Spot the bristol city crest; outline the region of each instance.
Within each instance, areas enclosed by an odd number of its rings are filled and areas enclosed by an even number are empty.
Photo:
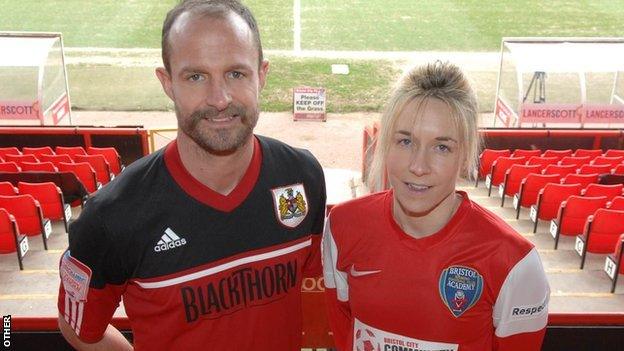
[[[359,351],[381,351],[380,344],[376,340],[374,333],[368,329],[358,329],[354,334],[354,350]]]
[[[451,266],[443,270],[439,280],[439,292],[444,303],[455,317],[459,317],[479,300],[483,290],[483,279],[479,272],[472,268],[458,265],[456,266]]]
[[[305,190],[303,184],[295,184],[271,190],[273,197],[276,216],[280,223],[288,227],[293,228],[299,225],[306,218],[308,211],[308,205]]]

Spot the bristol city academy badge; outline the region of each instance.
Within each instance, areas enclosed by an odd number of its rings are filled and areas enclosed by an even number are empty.
[[[483,278],[477,270],[469,267],[454,265],[443,270],[439,280],[439,292],[444,303],[455,317],[459,317],[479,300],[483,290]]]
[[[304,187],[303,184],[295,184],[271,190],[273,197],[276,216],[280,223],[288,227],[293,228],[300,224],[305,218],[308,212],[308,205]]]

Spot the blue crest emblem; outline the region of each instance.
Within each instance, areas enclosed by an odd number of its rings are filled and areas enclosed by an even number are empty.
[[[455,266],[451,266],[443,270],[439,280],[439,292],[444,303],[455,317],[459,317],[479,300],[483,290],[483,278],[475,269],[459,265]]]

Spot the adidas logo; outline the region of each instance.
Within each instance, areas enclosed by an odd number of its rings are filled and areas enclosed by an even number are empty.
[[[161,238],[158,242],[154,248],[154,251],[157,252],[165,251],[171,249],[185,245],[187,243],[185,239],[178,236],[174,231],[169,228],[167,228]]]

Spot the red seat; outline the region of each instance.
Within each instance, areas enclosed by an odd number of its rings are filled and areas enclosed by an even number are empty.
[[[44,219],[40,205],[31,195],[17,195],[15,196],[0,196],[0,207],[5,209],[14,216],[18,224],[21,233],[29,236],[42,235],[45,250],[47,250],[47,239],[51,231],[51,225],[49,221]]]
[[[572,156],[573,152],[570,148],[565,150],[545,150],[543,154],[542,153],[542,157],[558,157],[556,158],[561,159],[564,157],[568,156]]]
[[[615,197],[623,195],[623,191],[624,185],[622,184],[604,185],[606,184],[589,184],[582,192],[583,196],[591,197],[600,196],[606,196],[610,200]]]
[[[592,161],[591,165],[609,165],[611,169],[612,168],[615,167],[620,164],[624,161],[624,156],[615,157],[611,157],[599,156],[601,157],[597,157]]]
[[[20,270],[23,270],[23,257],[28,249],[28,240],[26,236],[20,234],[18,225],[14,217],[3,208],[0,208],[0,254],[6,254],[16,252]]]
[[[524,157],[528,158],[534,156],[540,156],[542,152],[538,149],[515,149],[511,156],[514,157]]]
[[[562,178],[569,174],[575,174],[576,172],[577,167],[574,165],[549,165],[544,168],[545,169],[541,172],[546,175],[551,174],[557,174]]]
[[[71,172],[75,174],[78,179],[82,182],[86,190],[90,193],[95,192],[98,188],[98,184],[96,178],[95,172],[92,168],[89,163],[84,162],[78,163],[67,163],[61,162],[58,166],[59,171],[64,172]]]
[[[550,229],[550,233],[553,237],[555,241],[554,249],[557,249],[560,235],[573,236],[579,235],[583,233],[585,223],[588,217],[593,214],[600,208],[604,208],[608,202],[608,198],[604,196],[592,197],[586,197],[574,195],[561,203],[558,213],[557,218],[551,221]]]
[[[523,157],[498,157],[492,165],[490,173],[486,177],[485,183],[488,188],[488,196],[490,196],[492,187],[500,185],[504,180],[505,175],[507,171],[512,165],[517,164],[523,164],[527,159]]]
[[[583,157],[588,156],[592,159],[596,158],[594,157],[602,156],[602,152],[603,153],[601,149],[578,149],[574,152],[573,156],[578,157]]]
[[[617,210],[623,210],[624,212],[624,196],[619,196],[614,198],[610,201],[608,208],[610,209]]]
[[[575,165],[577,168],[583,165],[588,164],[590,163],[591,159],[589,156],[581,157],[566,156],[561,159],[558,164],[561,165]]]
[[[31,162],[21,162],[20,165],[22,172],[32,171],[41,172],[56,172],[57,170],[56,166],[53,163],[49,162],[39,162],[35,163]]]
[[[514,207],[516,210],[516,219],[519,219],[520,207],[528,208],[536,204],[539,191],[544,188],[547,183],[559,183],[560,179],[559,175],[555,174],[550,175],[546,175],[531,173],[522,181],[517,195],[514,195]]]
[[[45,154],[54,154],[54,152],[52,148],[48,146],[43,146],[45,147],[23,147],[22,150],[22,154],[30,154],[35,155],[38,159],[40,155]]]
[[[69,155],[72,159],[73,160],[75,155],[85,155],[87,154],[85,150],[82,146],[56,146],[55,150],[57,155],[58,154],[62,154]]]
[[[555,157],[549,157],[533,156],[528,159],[528,160],[526,164],[529,165],[539,165],[544,169],[549,165],[553,165],[557,164],[559,158]]]
[[[501,197],[501,207],[504,207],[505,196],[512,196],[518,193],[520,189],[520,184],[529,174],[536,173],[536,174],[540,172],[541,166],[539,165],[529,165],[513,164],[506,173],[504,179],[503,183],[499,185],[499,194]]]
[[[19,182],[18,185],[19,193],[23,195],[27,194],[30,195],[39,202],[44,217],[53,220],[62,220],[64,223],[66,232],[67,232],[69,219],[71,218],[71,207],[67,204],[64,203],[64,198],[61,189],[51,182],[33,183]]]
[[[106,159],[110,166],[110,168],[114,175],[118,175],[124,167],[121,161],[121,158],[117,151],[114,147],[87,147],[87,153],[91,155],[103,155]]]
[[[578,174],[598,174],[611,173],[611,168],[613,168],[609,165],[590,165],[586,164],[581,166],[580,167],[577,171]]]
[[[530,213],[530,217],[534,224],[533,232],[535,233],[537,229],[538,220],[551,220],[557,217],[558,211],[561,203],[566,200],[570,196],[575,195],[579,195],[583,187],[581,184],[563,184],[547,183],[544,187],[538,194],[536,205],[531,206]]]
[[[9,172],[16,173],[21,171],[21,169],[16,162],[3,162],[1,163],[0,164],[0,172]]]
[[[624,174],[624,164],[620,164],[613,168],[611,172],[613,174]]]
[[[619,274],[624,274],[623,250],[624,242],[624,233],[619,238],[616,243],[616,249],[614,253],[609,255],[606,257],[605,266],[604,270],[612,281],[611,292],[614,294],[617,283],[617,279]]]
[[[593,253],[606,254],[612,253],[616,251],[616,244],[618,239],[624,232],[624,211],[620,211],[607,209],[598,209],[593,216],[588,218],[585,226],[584,233],[576,238],[576,242],[575,249],[581,257],[581,263],[580,268],[583,270],[587,252]]]
[[[498,157],[508,157],[511,155],[511,151],[507,149],[500,150],[488,149],[484,149],[481,153],[479,157],[479,170],[476,179],[475,187],[477,187],[479,179],[483,179],[490,173],[492,165]]]
[[[112,179],[110,167],[108,163],[103,155],[81,155],[77,154],[79,155],[74,155],[74,160],[76,163],[81,162],[86,162],[90,164],[96,174],[96,180],[103,185],[107,184]]]
[[[624,150],[618,149],[608,149],[603,155],[603,156],[608,157],[615,157],[624,156]]]
[[[13,154],[8,154],[4,156],[5,162],[15,162],[19,164],[19,163],[24,162],[31,162],[35,163],[40,161],[38,159],[35,155],[29,154],[19,154],[11,155]]]
[[[598,182],[599,175],[594,173],[595,174],[569,174],[562,178],[562,184],[581,184],[584,189],[590,184]]]
[[[60,155],[55,154],[53,155],[44,154],[40,156],[40,162],[52,162],[58,169],[58,164],[61,162],[69,163],[73,163],[73,159],[68,155],[64,154],[58,154]]]
[[[9,196],[17,195],[18,193],[18,189],[13,186],[12,183],[8,182],[4,181],[6,182],[0,182],[0,195]]]
[[[21,154],[21,151],[16,147],[0,147],[0,157],[4,158],[5,155],[9,154],[13,155],[17,155]]]

